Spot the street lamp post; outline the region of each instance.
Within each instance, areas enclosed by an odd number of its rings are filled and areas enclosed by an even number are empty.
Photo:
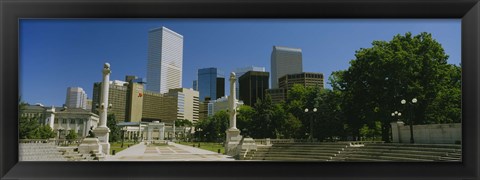
[[[400,112],[396,111],[394,112],[392,112],[391,116],[393,117],[397,116],[397,119],[398,117],[399,119],[402,114]],[[397,120],[398,122],[398,119]]]
[[[56,144],[60,145],[60,139],[62,135],[62,132],[65,130],[61,129],[58,129],[58,143]]]
[[[313,108],[313,110],[314,111],[310,112],[312,115],[310,118],[310,131],[308,139],[311,141],[313,141],[313,123],[314,113],[318,112],[317,111],[317,108]],[[309,113],[309,111],[309,110],[307,107],[305,110],[305,113]]]
[[[416,98],[413,98],[410,103],[409,101],[408,103],[410,106],[410,143],[414,144],[413,129],[413,121],[414,117],[413,108],[414,104],[418,103]],[[407,105],[407,101],[404,99],[402,99],[401,102],[401,104],[405,105],[406,103]]]
[[[122,141],[121,148],[125,147],[124,146],[125,134],[125,129],[123,128],[121,129],[122,135]]]
[[[201,135],[202,129],[200,128],[198,128],[197,132],[198,130],[198,140],[196,141],[200,142],[201,140]]]
[[[392,112],[391,116],[393,116],[391,117],[395,119],[395,116],[397,116],[396,120],[397,118],[397,122],[398,122],[402,114],[403,113],[401,113],[397,111],[393,112]],[[390,128],[390,130],[390,136],[392,133]],[[389,137],[389,139],[390,141],[392,137]]]

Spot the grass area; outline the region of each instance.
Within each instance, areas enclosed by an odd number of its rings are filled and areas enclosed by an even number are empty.
[[[218,149],[220,149],[222,154],[225,154],[225,150],[223,144],[224,143],[210,142],[176,142],[176,143],[184,145],[187,145],[193,147],[193,145],[198,148],[215,152],[218,152]],[[197,146],[200,144],[200,147]]]
[[[122,143],[120,142],[113,142],[111,143],[110,144],[110,150],[112,153],[114,149],[116,153],[117,153],[127,148],[128,148],[129,144],[131,146],[136,144],[133,142],[124,142],[124,144],[123,148],[121,147]]]

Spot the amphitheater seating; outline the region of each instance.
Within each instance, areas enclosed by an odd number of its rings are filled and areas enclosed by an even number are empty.
[[[409,161],[413,162],[418,161],[461,161],[461,145],[451,145],[417,144],[392,144],[388,143],[382,144],[373,144],[367,143],[362,147],[348,147],[342,152],[336,156],[332,158],[332,161]]]
[[[294,161],[369,161],[409,161],[413,162],[418,161],[461,161],[461,145],[440,145],[418,144],[402,144],[380,143],[365,143],[337,142],[335,143],[279,143],[268,146],[257,146],[257,150],[253,150],[246,152],[242,152],[239,159],[244,160],[259,160]]]
[[[257,146],[257,150],[248,152],[242,159],[247,160],[273,160],[286,161],[284,160],[293,161],[327,161],[337,154],[344,150],[348,145],[348,143],[278,143],[271,146]]]
[[[62,154],[62,152],[59,152],[56,147],[54,143],[20,143],[19,146],[19,161],[67,161],[67,160]]]
[[[77,151],[77,147],[58,147],[58,150],[63,153],[61,154],[69,161],[91,161],[96,160],[94,155],[88,154],[81,154]]]
[[[52,141],[48,143],[19,143],[19,160],[22,161],[89,161],[96,160],[95,157],[89,154],[80,154],[77,150],[76,152],[77,147],[57,147]]]

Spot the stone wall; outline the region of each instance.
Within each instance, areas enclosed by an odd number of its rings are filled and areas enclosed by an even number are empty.
[[[422,144],[454,144],[457,142],[461,142],[462,138],[461,127],[461,123],[453,123],[449,124],[440,124],[418,125],[414,125],[413,128],[414,139],[415,143]],[[391,123],[392,129],[392,139],[394,143],[410,143],[410,126],[400,121],[397,122]]]

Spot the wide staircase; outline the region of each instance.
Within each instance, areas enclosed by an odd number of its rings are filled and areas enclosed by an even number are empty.
[[[82,154],[78,152],[78,148],[76,147],[58,147],[58,149],[67,160],[68,161],[93,161],[100,160],[104,159],[104,158],[103,154],[96,152],[90,152],[90,154]]]
[[[377,143],[339,142],[334,143],[279,143],[268,146],[257,146],[257,150],[243,151],[238,159],[245,160],[255,160],[260,161],[264,160],[283,161],[364,161],[368,162],[377,161],[408,161],[413,162],[420,161],[424,162],[433,161],[461,161],[462,154],[461,145],[440,145],[418,144],[403,144]]]
[[[57,147],[55,142],[37,142],[33,143],[19,143],[19,160],[22,161],[92,161],[101,160],[105,157],[100,153],[96,152],[92,152],[89,154],[83,154],[79,153],[77,147]]]
[[[451,145],[447,144],[443,145],[431,144],[401,144],[379,143],[366,143],[362,146],[358,147],[349,147],[336,156],[332,157],[332,161],[408,161],[412,162],[419,161],[425,162],[432,161],[461,161],[461,145]]]
[[[67,161],[67,160],[57,148],[54,142],[50,142],[52,143],[20,143],[19,146],[19,161]]]
[[[279,143],[269,146],[257,146],[257,150],[252,150],[246,153],[244,157],[241,156],[240,159],[247,160],[262,160],[285,161],[328,161],[338,154],[343,151],[348,147],[348,143]]]

